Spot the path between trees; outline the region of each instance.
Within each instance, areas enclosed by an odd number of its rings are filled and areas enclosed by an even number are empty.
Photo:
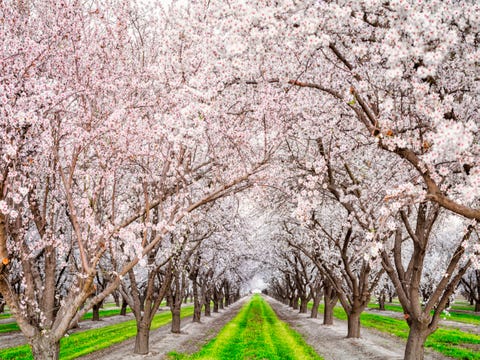
[[[405,344],[401,339],[370,329],[362,328],[362,339],[346,339],[347,327],[346,321],[335,320],[335,324],[331,326],[322,326],[322,319],[310,319],[307,314],[301,314],[285,305],[267,296],[266,299],[281,320],[290,324],[292,328],[302,334],[307,342],[326,360],[398,360],[403,359]],[[171,334],[169,325],[159,328],[151,333],[150,347],[151,351],[148,355],[133,355],[132,351],[134,343],[134,339],[129,340],[111,347],[91,354],[81,358],[83,360],[121,360],[126,358],[133,359],[166,359],[166,354],[174,350],[183,353],[194,353],[215,336],[238,312],[241,307],[248,301],[250,297],[245,297],[236,303],[218,313],[212,313],[212,317],[202,317],[202,323],[192,323],[190,318],[183,319],[182,334]],[[427,349],[424,360],[445,360],[450,359],[440,354]]]
[[[361,339],[346,339],[347,327],[347,322],[336,319],[333,326],[322,326],[321,313],[319,319],[311,319],[308,314],[301,314],[287,306],[271,298],[265,297],[281,320],[290,324],[292,328],[302,334],[307,342],[326,360],[357,360],[361,359],[378,360],[402,360],[405,344],[401,339],[372,329],[362,328]],[[133,359],[143,359],[147,358],[165,359],[168,352],[175,351],[185,353],[192,353],[197,351],[210,340],[231,320],[250,297],[246,297],[217,313],[212,313],[212,317],[202,317],[202,323],[193,323],[190,316],[182,320],[182,334],[171,334],[169,324],[151,332],[150,339],[150,353],[146,355],[136,355],[132,353],[135,339],[133,338],[99,351],[89,354],[79,359],[86,360],[121,360],[126,358]],[[113,316],[104,318],[100,321],[82,321],[79,328],[74,330],[76,332],[105,326],[133,319],[132,313],[125,316]],[[25,339],[20,332],[0,334],[0,348],[5,348],[25,344]],[[425,360],[445,360],[449,358],[427,349]],[[446,320],[445,325],[452,325],[456,327],[466,327],[465,330],[478,332],[477,327]],[[399,313],[375,310],[370,312],[393,317],[400,317]]]
[[[244,297],[227,308],[219,311],[219,313],[214,313],[209,317],[202,316],[201,323],[193,323],[190,317],[182,319],[181,334],[174,334],[170,333],[170,323],[151,332],[150,337],[150,353],[146,355],[137,355],[133,354],[133,350],[135,339],[133,338],[107,348],[79,358],[82,360],[113,360],[136,359],[166,359],[166,355],[171,351],[175,351],[183,353],[192,353],[197,351],[205,344],[218,334],[219,331],[234,317],[249,298],[250,297]]]
[[[361,328],[361,339],[348,339],[345,337],[347,333],[347,322],[336,319],[334,321],[334,325],[328,326],[322,325],[322,319],[311,319],[308,314],[301,314],[285,305],[271,298],[267,298],[267,300],[275,311],[280,319],[290,324],[292,328],[303,335],[307,343],[311,345],[325,360],[360,360],[364,359],[373,360],[402,360],[406,343],[392,335],[385,334],[372,329]],[[425,354],[425,360],[444,360],[451,359],[428,349]]]

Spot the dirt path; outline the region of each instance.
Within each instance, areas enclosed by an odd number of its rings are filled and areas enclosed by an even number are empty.
[[[358,360],[362,359],[375,360],[402,360],[405,346],[405,342],[391,335],[385,334],[371,329],[361,328],[361,339],[348,339],[345,337],[347,332],[347,322],[334,319],[334,325],[328,326],[324,326],[321,319],[311,319],[308,314],[301,314],[285,305],[271,298],[266,298],[281,320],[285,321],[291,325],[293,329],[302,334],[307,342],[326,360]],[[425,356],[425,360],[447,360],[448,358],[438,353],[427,350]]]
[[[197,351],[205,344],[209,341],[234,317],[249,298],[245,297],[239,301],[218,313],[212,313],[212,317],[202,317],[202,323],[193,323],[190,318],[182,319],[182,323],[181,334],[174,334],[170,333],[170,323],[150,333],[150,353],[146,355],[137,355],[133,354],[134,338],[110,347],[79,358],[82,360],[113,360],[136,359],[166,359],[166,354],[174,350],[183,353],[192,353]]]

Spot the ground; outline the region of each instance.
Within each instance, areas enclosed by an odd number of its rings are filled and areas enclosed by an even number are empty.
[[[405,343],[399,338],[370,329],[361,328],[361,339],[348,339],[345,337],[347,333],[347,322],[334,319],[334,325],[326,326],[322,325],[322,320],[309,318],[309,314],[301,314],[285,305],[269,298],[268,300],[280,319],[287,322],[297,331],[303,335],[308,343],[326,360],[357,360],[361,359],[376,360],[402,360],[405,347]],[[444,360],[450,359],[438,353],[427,350],[425,360]]]
[[[310,319],[307,314],[302,314],[275,300],[267,297],[266,298],[281,320],[285,321],[305,337],[306,341],[326,360],[356,360],[361,359],[378,360],[382,359],[389,360],[403,359],[403,354],[405,343],[399,338],[370,329],[362,328],[361,339],[346,339],[347,327],[346,322],[335,319],[335,324],[331,326],[324,326],[321,319]],[[167,353],[174,350],[178,352],[189,353],[196,352],[219,332],[222,327],[234,317],[249,298],[245,297],[236,303],[218,313],[212,313],[212,317],[202,317],[202,323],[193,323],[189,317],[182,320],[182,334],[170,334],[170,324],[151,332],[150,351],[149,355],[133,355],[134,338],[111,347],[80,358],[84,360],[121,360],[126,358],[131,359],[165,359]],[[0,336],[0,348],[18,345],[24,342],[23,336],[17,332]],[[124,316],[114,316],[99,322],[85,321],[80,324],[80,330],[107,325],[126,320]],[[444,360],[449,358],[427,349],[425,360]],[[388,312],[390,316],[398,316],[398,314]],[[131,319],[133,315],[129,315],[127,319]]]

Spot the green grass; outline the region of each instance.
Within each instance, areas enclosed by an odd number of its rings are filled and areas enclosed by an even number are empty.
[[[480,360],[480,336],[475,334],[461,331],[456,329],[452,329],[441,327],[427,339],[425,346],[433,349],[445,355],[456,359],[467,360]],[[406,321],[386,316],[367,313],[362,313],[361,318],[361,326],[368,328],[373,328],[379,331],[392,334],[406,340],[408,338],[409,328]],[[334,307],[334,316],[342,321],[347,319],[345,311],[340,307]],[[321,305],[318,312],[323,312],[323,305]]]
[[[15,331],[20,331],[20,330],[16,322],[12,322],[10,323],[0,324],[0,333],[3,333]],[[119,309],[101,309],[100,312],[100,318],[110,317],[113,316],[121,314]],[[91,320],[93,316],[93,312],[89,312],[83,316],[82,320]],[[131,312],[131,308],[127,308],[127,313]]]
[[[441,317],[448,320],[471,324],[480,326],[480,313],[479,315],[471,313],[456,312],[452,310],[449,314]],[[393,304],[385,304],[385,310],[404,313],[402,308],[401,305]],[[377,309],[378,305],[369,304],[369,308]]]
[[[0,319],[4,319],[12,317],[11,316],[11,314],[9,313],[1,313],[0,315]]]
[[[100,318],[115,316],[120,314],[120,309],[116,308],[118,309],[101,309],[100,312]],[[88,320],[92,319],[93,315],[93,313],[91,312],[87,312],[82,318],[82,320]],[[127,308],[126,312],[129,313],[131,312],[131,308]]]
[[[191,355],[180,354],[174,352],[169,354],[170,359],[184,360],[189,359],[215,360],[227,359],[231,360],[250,359],[274,360],[321,359],[299,334],[291,329],[287,324],[279,320],[272,309],[261,296],[255,295],[249,303],[242,308],[238,315],[221,330],[217,337],[204,346],[198,353]]]
[[[4,333],[9,332],[18,331],[20,330],[16,322],[8,322],[10,323],[0,324],[0,333]]]
[[[73,359],[113,345],[135,336],[136,334],[136,323],[134,319],[117,324],[103,327],[73,334],[68,337],[64,337],[60,343],[60,359],[64,360]],[[0,350],[0,360],[27,359],[33,359],[29,344],[18,347]],[[153,330],[171,322],[171,311],[166,311],[155,315],[151,328]],[[193,315],[193,306],[182,307],[181,318]]]

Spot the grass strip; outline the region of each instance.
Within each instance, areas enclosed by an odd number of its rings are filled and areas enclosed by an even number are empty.
[[[456,321],[458,322],[471,324],[480,326],[480,315],[465,313],[455,312],[452,310],[448,315],[442,316],[446,320]],[[385,310],[403,313],[403,309],[401,305],[389,304],[385,304]],[[378,309],[378,305],[369,304],[369,308],[374,309]],[[433,310],[432,313],[433,315]]]
[[[190,359],[201,360],[220,360],[224,359],[235,360],[245,359],[280,360],[305,360],[309,359],[322,360],[299,334],[293,330],[285,323],[280,321],[272,309],[260,295],[254,295],[251,301],[243,307],[237,316],[222,329],[216,337],[195,354],[189,355],[173,352],[169,354],[169,359],[184,360]]]
[[[130,320],[121,323],[76,333],[62,339],[60,343],[60,359],[64,360],[73,359],[105,348],[128,339],[136,335],[136,320]],[[21,345],[23,346],[0,350],[0,359],[4,360],[25,359],[33,359],[30,346],[28,345]],[[167,324],[171,321],[171,311],[165,311],[154,316],[151,328],[153,330]],[[187,306],[182,308],[181,315],[182,318],[193,315],[193,306]]]
[[[466,332],[455,329],[440,327],[437,331],[430,335],[426,341],[425,346],[433,349],[445,355],[456,359],[467,360],[480,360],[480,336],[476,334]],[[361,313],[361,326],[368,328],[373,328],[382,332],[389,333],[406,340],[408,338],[409,328],[407,323],[403,320],[381,315],[366,313]],[[341,320],[348,320],[345,311],[340,307],[334,307],[334,316]],[[323,312],[323,303],[319,308],[319,312]]]
[[[20,329],[15,321],[10,323],[0,324],[0,333],[3,333],[15,331],[20,331]],[[120,314],[120,310],[118,309],[101,309],[100,312],[100,318],[115,316]],[[82,320],[91,320],[93,316],[93,312],[87,312],[82,318]],[[130,313],[132,309],[128,308],[127,309],[127,313]]]

